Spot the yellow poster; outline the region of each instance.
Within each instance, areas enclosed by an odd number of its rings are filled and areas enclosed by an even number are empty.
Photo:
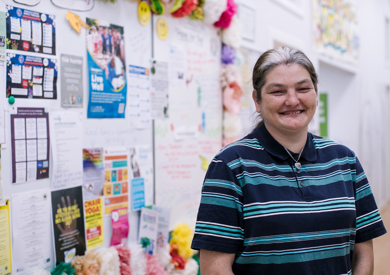
[[[99,198],[91,200],[85,202],[86,231],[87,250],[97,247],[103,244],[104,241],[103,236],[103,213],[102,206],[103,208],[102,198]]]
[[[1,206],[0,207],[0,275],[11,274],[12,274],[11,261],[11,251],[10,230],[9,207],[9,202],[7,199],[6,204],[7,205]]]

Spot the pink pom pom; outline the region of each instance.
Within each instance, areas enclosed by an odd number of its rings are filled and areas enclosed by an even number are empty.
[[[119,246],[115,246],[116,250],[118,251],[118,255],[121,263],[123,263],[127,265],[129,265],[130,259],[130,249],[128,247],[121,245],[117,245]]]
[[[123,264],[121,264],[120,267],[120,274],[123,275],[130,275],[132,274],[131,269],[131,267],[127,265]]]
[[[146,255],[147,258],[147,262],[146,275],[168,275],[168,274],[160,264],[158,261],[157,257],[153,255],[148,255],[150,254]]]
[[[214,23],[214,26],[217,27],[223,28],[227,28],[229,27],[233,17],[236,14],[237,10],[237,6],[234,0],[228,0],[227,3],[227,8],[222,14],[218,21]]]
[[[180,8],[171,14],[174,17],[179,18],[187,16],[191,14],[193,10],[197,7],[198,1],[199,0],[185,0],[185,1]]]

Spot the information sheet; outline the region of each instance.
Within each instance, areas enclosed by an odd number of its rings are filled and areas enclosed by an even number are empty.
[[[103,148],[90,148],[86,149],[83,149],[83,195],[85,200],[90,200],[98,197],[103,196],[103,192],[105,179],[105,175],[103,163]]]
[[[103,232],[103,202],[101,197],[96,199],[90,200],[84,203],[85,208],[86,230],[86,234],[87,248],[88,250],[99,246],[103,245],[104,241]]]
[[[125,118],[125,112],[127,93],[126,70],[124,44],[124,31],[123,27],[111,24],[101,25],[98,20],[87,18],[86,22],[90,27],[87,33],[87,54],[88,62],[89,96],[87,115],[88,118]]]
[[[7,45],[7,49],[54,55],[56,55],[55,36],[56,36],[55,23],[55,16],[53,15],[47,14],[8,5],[6,5],[7,12],[6,16],[7,38],[8,42]]]
[[[151,70],[151,98],[152,118],[169,118],[169,78],[168,63],[161,61],[154,61]]]
[[[7,273],[11,274],[12,267],[11,264],[11,241],[10,226],[9,205],[9,201],[6,201],[6,205],[2,206],[0,206],[0,274],[7,274]]]
[[[62,54],[61,57],[61,106],[67,108],[83,108],[83,57],[77,56]]]
[[[45,113],[44,108],[17,108],[17,114],[11,114],[11,132],[12,154],[12,183],[22,183],[28,181],[32,181],[45,178],[49,178],[49,148],[50,144],[49,125],[49,117],[48,113]]]
[[[70,263],[76,255],[83,255],[86,249],[84,223],[84,206],[81,186],[55,191],[52,192],[52,203],[53,225],[56,259],[56,265],[61,262]]]
[[[84,184],[83,183],[82,152],[79,148],[82,148],[82,135],[79,134],[83,131],[80,112],[70,112],[56,111],[51,113],[50,120],[50,129],[52,156],[52,169],[53,173],[52,174],[51,185],[52,189],[67,188]]]
[[[17,98],[50,99],[57,99],[57,79],[58,77],[57,58],[45,58],[33,56],[22,55],[11,53],[7,53],[7,75],[6,98],[13,96]]]
[[[129,66],[128,74],[129,78],[129,90],[128,88],[129,97],[128,110],[130,118],[130,124],[132,128],[140,129],[144,129],[150,126],[151,122],[151,111],[150,88],[150,72],[148,68],[141,67],[130,65]]]
[[[54,261],[51,252],[51,231],[50,212],[51,208],[50,193],[50,189],[43,189],[39,190],[31,190],[27,192],[12,194],[12,205],[11,209],[12,213],[13,245],[13,266],[14,274],[31,274],[37,270],[54,267]]]
[[[104,155],[105,183],[104,188],[104,214],[111,214],[112,210],[126,207],[127,209],[129,206],[129,187],[128,164],[128,150],[125,148],[110,148],[105,150]]]
[[[6,13],[4,12],[0,12],[0,61],[5,61],[6,59],[6,47],[7,49],[6,40],[6,18]]]
[[[139,228],[139,241],[145,249],[144,253],[148,254],[155,255],[157,247],[158,222],[159,212],[146,208],[142,208],[141,210]]]

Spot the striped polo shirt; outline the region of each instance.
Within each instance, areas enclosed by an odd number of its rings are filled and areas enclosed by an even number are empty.
[[[386,232],[365,174],[359,161],[353,152],[346,147],[329,140],[308,133],[307,141],[299,162],[303,165],[298,172],[295,163],[282,146],[270,135],[265,126],[262,124],[243,139],[224,147],[211,162],[204,181],[192,248],[236,254],[233,269],[234,274],[327,274],[351,274],[351,257],[355,243],[363,242],[379,236]],[[292,153],[295,159],[299,156]]]

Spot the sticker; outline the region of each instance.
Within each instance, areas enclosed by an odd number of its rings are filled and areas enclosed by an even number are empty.
[[[163,18],[159,18],[157,21],[156,25],[156,29],[158,37],[162,40],[165,40],[167,38],[168,34],[168,26],[166,22]]]
[[[140,23],[142,26],[146,26],[149,22],[151,17],[151,12],[149,6],[144,2],[140,2],[138,6],[138,19]]]

